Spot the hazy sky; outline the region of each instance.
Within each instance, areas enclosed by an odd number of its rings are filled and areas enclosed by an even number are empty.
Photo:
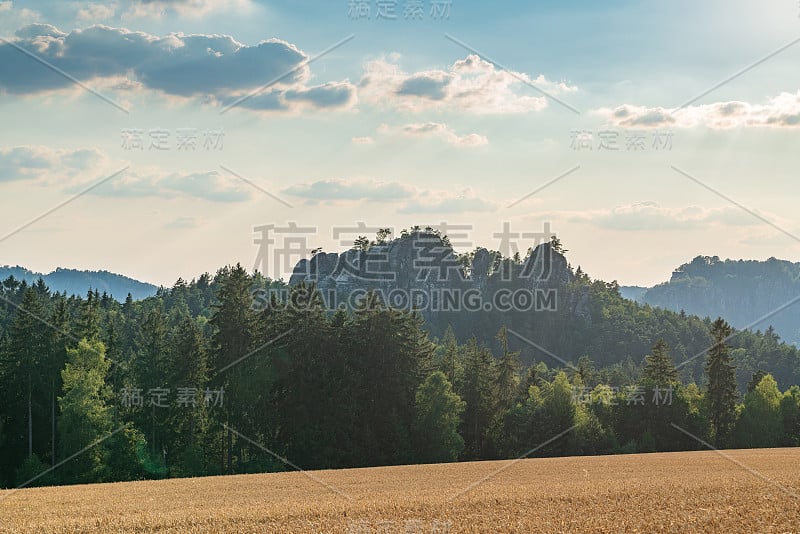
[[[541,232],[547,222],[569,250],[568,259],[596,278],[646,286],[668,279],[673,268],[699,254],[758,259],[776,257],[800,262],[797,167],[800,142],[800,11],[796,0],[675,2],[519,2],[378,0],[366,1],[147,0],[110,2],[0,0],[0,7],[0,262],[42,271],[60,267],[103,269],[166,285],[237,261],[252,269],[258,259],[257,226],[297,229],[273,235],[269,253],[290,248],[341,250],[359,221],[371,228],[445,224],[469,226],[453,239],[462,251],[479,245],[497,250],[505,222],[514,234]],[[533,240],[511,240],[524,252]],[[277,275],[271,255],[266,274]],[[299,257],[284,252],[284,260],[292,264]]]

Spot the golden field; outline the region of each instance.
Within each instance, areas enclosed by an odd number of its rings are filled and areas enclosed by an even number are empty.
[[[0,491],[0,532],[215,532],[238,533],[286,532],[669,532],[800,532],[800,449],[713,451],[613,456],[542,459],[249,475]]]

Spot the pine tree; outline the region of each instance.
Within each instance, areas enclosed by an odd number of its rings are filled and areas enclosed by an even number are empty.
[[[229,390],[228,384],[240,383],[239,379],[244,375],[243,367],[237,362],[248,355],[254,347],[255,317],[252,310],[251,279],[247,271],[238,263],[235,267],[221,270],[216,277],[219,287],[216,295],[218,303],[214,305],[214,313],[209,323],[216,329],[212,338],[211,361],[214,372],[212,382],[218,387]],[[247,432],[232,415],[241,414],[242,403],[230,398],[225,405],[226,423],[230,428],[226,431],[226,457],[223,462],[227,473],[233,473],[233,435],[230,426],[241,432]]]
[[[422,319],[417,314],[403,312],[385,307],[377,298],[377,294],[368,294],[364,300],[371,303],[356,312],[353,324],[353,364],[359,374],[357,411],[362,415],[364,428],[360,430],[360,441],[372,465],[406,463],[413,459],[409,433],[414,421],[414,395],[427,370],[433,367],[434,346],[422,328]]]
[[[669,345],[660,337],[652,349],[652,354],[645,357],[645,366],[643,372],[643,378],[652,384],[661,387],[666,387],[679,382],[677,370],[671,359]]]
[[[218,303],[214,305],[214,313],[209,323],[215,328],[212,340],[213,348],[213,355],[212,360],[213,366],[217,371],[236,361],[247,354],[253,347],[253,340],[255,328],[255,319],[252,309],[251,280],[247,271],[238,263],[235,267],[224,270],[218,276],[219,288],[216,295]]]
[[[27,457],[31,457],[36,451],[40,458],[49,453],[49,447],[34,446],[34,427],[43,431],[46,426],[49,403],[41,395],[49,389],[50,378],[42,367],[47,365],[52,347],[53,332],[44,322],[47,315],[39,293],[35,288],[27,288],[23,293],[22,300],[10,325],[7,357],[2,363],[4,383],[11,395],[10,404],[19,407],[10,411],[12,427],[17,426],[22,427],[24,422]],[[50,440],[38,435],[37,442],[44,445]]]
[[[63,296],[56,294],[51,322],[53,326],[53,336],[51,342],[51,348],[48,363],[43,372],[49,379],[50,421],[51,449],[50,453],[51,465],[55,465],[56,461],[57,436],[56,427],[58,412],[57,396],[63,389],[63,382],[61,374],[67,360],[67,349],[73,342],[69,335],[70,315],[66,300]]]
[[[170,410],[168,421],[168,433],[166,440],[169,445],[168,456],[174,472],[182,475],[195,476],[203,474],[204,466],[202,440],[208,424],[208,411],[203,400],[203,392],[208,380],[208,368],[205,342],[195,320],[187,316],[178,326],[169,344],[169,357],[168,380],[176,389],[177,400]]]
[[[166,371],[167,361],[167,333],[166,320],[161,309],[160,299],[146,314],[137,334],[135,344],[135,354],[133,364],[133,382],[131,386],[141,389],[145,392],[162,388],[169,389],[168,379]],[[151,454],[163,461],[163,445],[162,440],[165,422],[161,408],[154,403],[146,410],[139,408],[134,412],[133,417],[135,423],[147,436]]]
[[[712,325],[711,334],[714,343],[709,350],[705,370],[708,381],[706,396],[709,410],[709,418],[713,438],[718,446],[725,445],[735,422],[737,391],[735,368],[732,364],[727,341],[732,332],[732,328],[722,318],[718,318]]]
[[[497,339],[501,342],[502,355],[495,365],[496,369],[494,378],[495,400],[498,411],[504,411],[510,408],[514,401],[519,383],[520,355],[519,351],[509,351],[508,344],[507,330],[504,325],[497,334]]]
[[[461,378],[463,371],[463,367],[460,358],[460,353],[459,348],[452,326],[448,325],[441,341],[440,346],[442,351],[441,358],[439,365],[440,370],[446,375],[450,384],[455,385]]]
[[[476,459],[485,458],[486,448],[486,434],[490,424],[493,410],[491,377],[493,358],[491,353],[488,349],[477,344],[477,340],[473,336],[465,347],[464,381],[462,390],[459,394],[466,404],[461,430],[461,434],[464,438],[466,447],[464,453],[465,459]]]
[[[99,307],[99,297],[93,291],[88,290],[86,300],[81,303],[81,312],[77,326],[77,339],[100,340],[100,321],[98,309]]]

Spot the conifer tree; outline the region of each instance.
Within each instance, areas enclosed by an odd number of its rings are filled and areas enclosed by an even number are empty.
[[[497,407],[499,411],[504,411],[510,408],[514,401],[519,383],[520,355],[519,351],[509,351],[507,330],[504,325],[497,334],[497,339],[500,341],[502,353],[496,364],[496,370],[494,379],[495,397]]]
[[[663,338],[659,338],[652,349],[652,354],[645,357],[645,366],[643,372],[643,378],[651,383],[660,387],[666,387],[672,384],[678,383],[678,377],[677,370],[670,355],[669,347]]]
[[[41,396],[45,391],[49,391],[49,378],[42,371],[43,366],[47,366],[52,346],[53,331],[46,323],[47,314],[39,292],[34,288],[24,289],[21,302],[9,328],[9,336],[8,349],[2,365],[2,374],[4,378],[4,389],[8,387],[9,403],[17,408],[9,411],[11,421],[10,428],[19,427],[26,429],[16,435],[25,435],[26,456],[31,457],[36,451],[40,457],[50,451],[48,446],[34,446],[34,438],[43,445],[51,441],[44,435],[35,435],[35,427],[39,430],[46,428],[49,412],[49,403]]]
[[[729,348],[727,341],[732,332],[732,328],[722,318],[718,318],[712,325],[711,333],[714,345],[709,349],[705,368],[708,384],[706,393],[712,437],[718,446],[725,445],[735,422],[737,391],[735,368],[731,363]]]

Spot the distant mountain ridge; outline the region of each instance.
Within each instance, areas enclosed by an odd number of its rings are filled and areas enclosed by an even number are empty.
[[[674,311],[682,311],[703,317],[723,317],[736,327],[764,331],[771,325],[786,342],[800,344],[800,268],[800,264],[774,258],[765,261],[747,260],[722,260],[716,256],[697,256],[690,262],[682,265],[673,272],[670,281],[648,288],[632,286],[619,288],[624,298]]]
[[[52,291],[63,292],[72,295],[85,295],[89,289],[98,290],[101,294],[105,292],[119,301],[124,301],[129,292],[134,300],[139,300],[156,295],[158,287],[150,283],[142,282],[126,276],[105,271],[93,271],[59,268],[48,274],[37,273],[20,266],[0,266],[0,281],[6,280],[11,276],[18,280],[33,284],[41,277]]]

